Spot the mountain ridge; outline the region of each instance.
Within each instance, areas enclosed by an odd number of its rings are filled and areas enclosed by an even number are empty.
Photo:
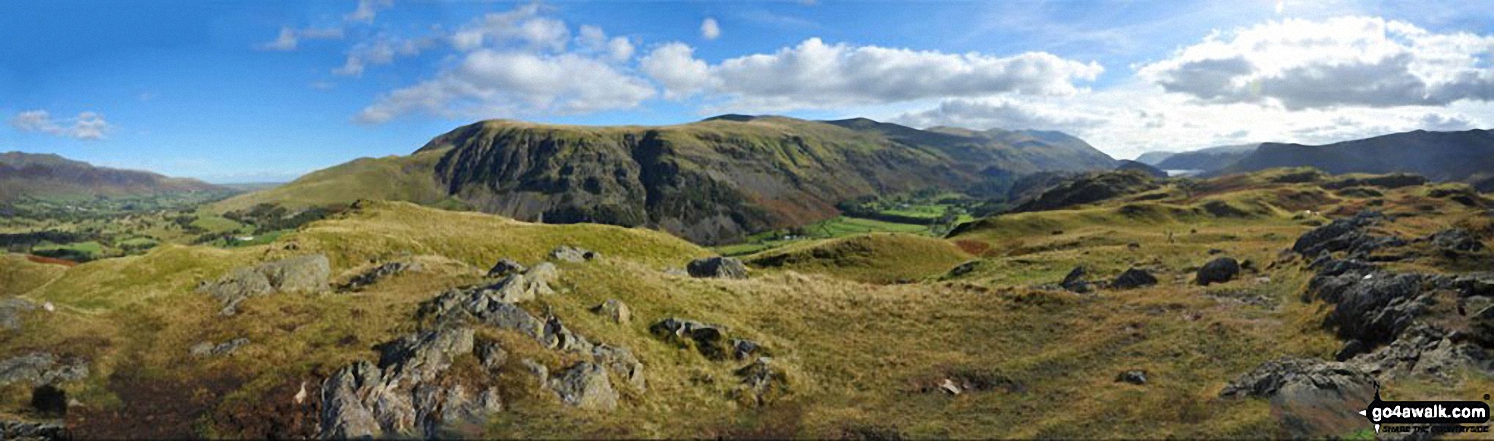
[[[117,196],[130,196],[195,192],[231,192],[231,189],[190,178],[169,177],[155,172],[102,167],[52,154],[12,151],[0,153],[0,202],[25,197],[70,196],[74,197]]]

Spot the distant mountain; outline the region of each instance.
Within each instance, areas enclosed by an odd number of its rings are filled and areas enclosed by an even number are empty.
[[[85,162],[70,160],[54,154],[35,154],[12,151],[0,154],[0,201],[13,200],[20,197],[56,197],[135,196],[192,192],[230,192],[233,190],[192,179],[167,177],[156,173],[93,166]]]
[[[1165,178],[1169,176],[1165,171],[1142,162],[1130,160],[1121,160],[1115,170],[1132,170],[1141,172],[1156,178]]]
[[[604,127],[548,125],[509,121],[486,121],[464,126],[435,138],[410,156],[360,160],[313,173],[281,187],[229,199],[217,205],[219,210],[241,209],[260,203],[306,206],[349,202],[361,198],[457,204],[525,220],[558,223],[590,222],[659,228],[702,244],[735,241],[752,231],[805,224],[839,215],[836,204],[855,197],[933,188],[963,190],[980,185],[994,173],[1016,175],[1046,171],[1111,169],[1116,161],[1076,138],[1056,132],[923,130],[861,118],[835,121],[811,121],[772,116],[725,115],[694,123],[659,127],[624,126]]]
[[[1245,144],[1210,147],[1192,151],[1173,153],[1152,165],[1163,170],[1193,170],[1205,172],[1221,169],[1230,165],[1254,151],[1260,144]]]
[[[1435,181],[1464,181],[1487,187],[1494,172],[1494,131],[1476,130],[1449,132],[1431,132],[1419,130],[1318,146],[1311,146],[1298,144],[1264,143],[1257,150],[1220,170],[1216,174],[1251,171],[1277,167],[1312,166],[1334,174],[1351,173],[1377,173],[1406,172],[1419,174]]]
[[[1177,152],[1167,151],[1153,151],[1144,153],[1137,157],[1135,161],[1145,164],[1155,166],[1171,156],[1177,154]]]

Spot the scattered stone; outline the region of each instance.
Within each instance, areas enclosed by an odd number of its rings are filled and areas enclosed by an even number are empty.
[[[1092,289],[1090,284],[1086,278],[1086,269],[1082,266],[1077,266],[1069,272],[1060,284],[1063,289],[1077,293],[1089,293]]]
[[[957,385],[951,379],[945,378],[940,384],[940,388],[946,392],[952,395],[958,395],[962,393],[962,389]]]
[[[593,251],[567,245],[562,245],[551,251],[551,258],[558,260],[576,263],[581,263],[599,258],[600,254]]]
[[[646,380],[643,372],[644,366],[628,349],[604,344],[597,344],[592,351],[593,359],[599,364],[609,369],[627,381],[629,385],[640,391],[646,390]]]
[[[327,290],[330,273],[330,262],[325,256],[318,254],[300,256],[264,263],[255,266],[235,268],[215,282],[203,282],[197,290],[211,295],[224,305],[220,315],[229,316],[236,314],[238,305],[247,298],[275,293],[298,292],[319,292]]]
[[[43,308],[46,312],[51,313],[55,312],[55,306],[50,302],[44,302],[43,307]]]
[[[1119,276],[1111,283],[1111,287],[1118,289],[1130,289],[1154,285],[1158,283],[1157,279],[1145,270],[1130,268]]]
[[[606,411],[613,411],[617,406],[619,395],[611,384],[609,377],[601,366],[587,362],[582,362],[558,373],[557,377],[551,381],[551,387],[560,397],[564,404],[583,409]]]
[[[1143,385],[1147,383],[1146,371],[1141,370],[1128,370],[1117,375],[1115,382],[1123,382],[1138,385]]]
[[[679,277],[688,277],[689,273],[683,269],[676,267],[668,267],[663,272],[665,275]]]
[[[749,358],[761,355],[766,355],[765,349],[760,345],[754,341],[743,339],[732,339],[730,342],[733,358],[739,360],[745,360]]]
[[[352,278],[345,284],[339,287],[339,291],[359,291],[368,286],[372,285],[385,278],[410,271],[418,272],[423,270],[423,266],[418,262],[401,262],[391,262],[385,263]]]
[[[188,351],[192,356],[200,358],[230,355],[242,347],[250,343],[249,339],[240,337],[216,345],[211,342],[200,342],[192,346]]]
[[[610,319],[615,323],[622,324],[630,323],[631,319],[631,311],[628,305],[617,299],[609,299],[592,308],[593,311]]]
[[[0,299],[0,328],[8,330],[19,330],[23,324],[22,317],[25,314],[36,309],[35,304],[26,300],[19,298],[12,297],[8,298]]]
[[[1139,250],[1143,247],[1142,246],[1139,242],[1131,242],[1127,244],[1127,246],[1128,250],[1133,251]]]
[[[1239,264],[1235,259],[1228,257],[1221,257],[1210,261],[1198,270],[1196,276],[1196,280],[1199,285],[1207,286],[1212,283],[1223,283],[1234,279],[1239,273],[1241,269]]]
[[[515,261],[507,258],[502,258],[487,273],[487,277],[503,277],[512,274],[516,274],[525,272],[527,268]]]
[[[740,259],[720,256],[693,260],[687,264],[687,271],[692,277],[701,278],[718,278],[741,279],[747,278],[747,269]]]

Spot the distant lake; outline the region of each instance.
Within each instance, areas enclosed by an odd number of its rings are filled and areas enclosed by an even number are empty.
[[[1190,169],[1188,170],[1163,170],[1169,177],[1182,176],[1191,176],[1199,174],[1205,170]]]

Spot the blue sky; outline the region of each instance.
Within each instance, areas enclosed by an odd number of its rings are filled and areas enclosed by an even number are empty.
[[[543,3],[360,0],[304,2],[10,0],[0,5],[0,120],[0,150],[50,152],[103,165],[143,169],[219,182],[278,181],[362,156],[406,154],[445,130],[480,119],[505,118],[574,124],[675,124],[726,112],[784,114],[808,118],[868,117],[918,126],[1065,130],[1116,156],[1258,141],[1323,143],[1413,129],[1455,130],[1494,127],[1494,5],[1470,2],[1172,2],[1166,1],[950,2],[565,2]]]

